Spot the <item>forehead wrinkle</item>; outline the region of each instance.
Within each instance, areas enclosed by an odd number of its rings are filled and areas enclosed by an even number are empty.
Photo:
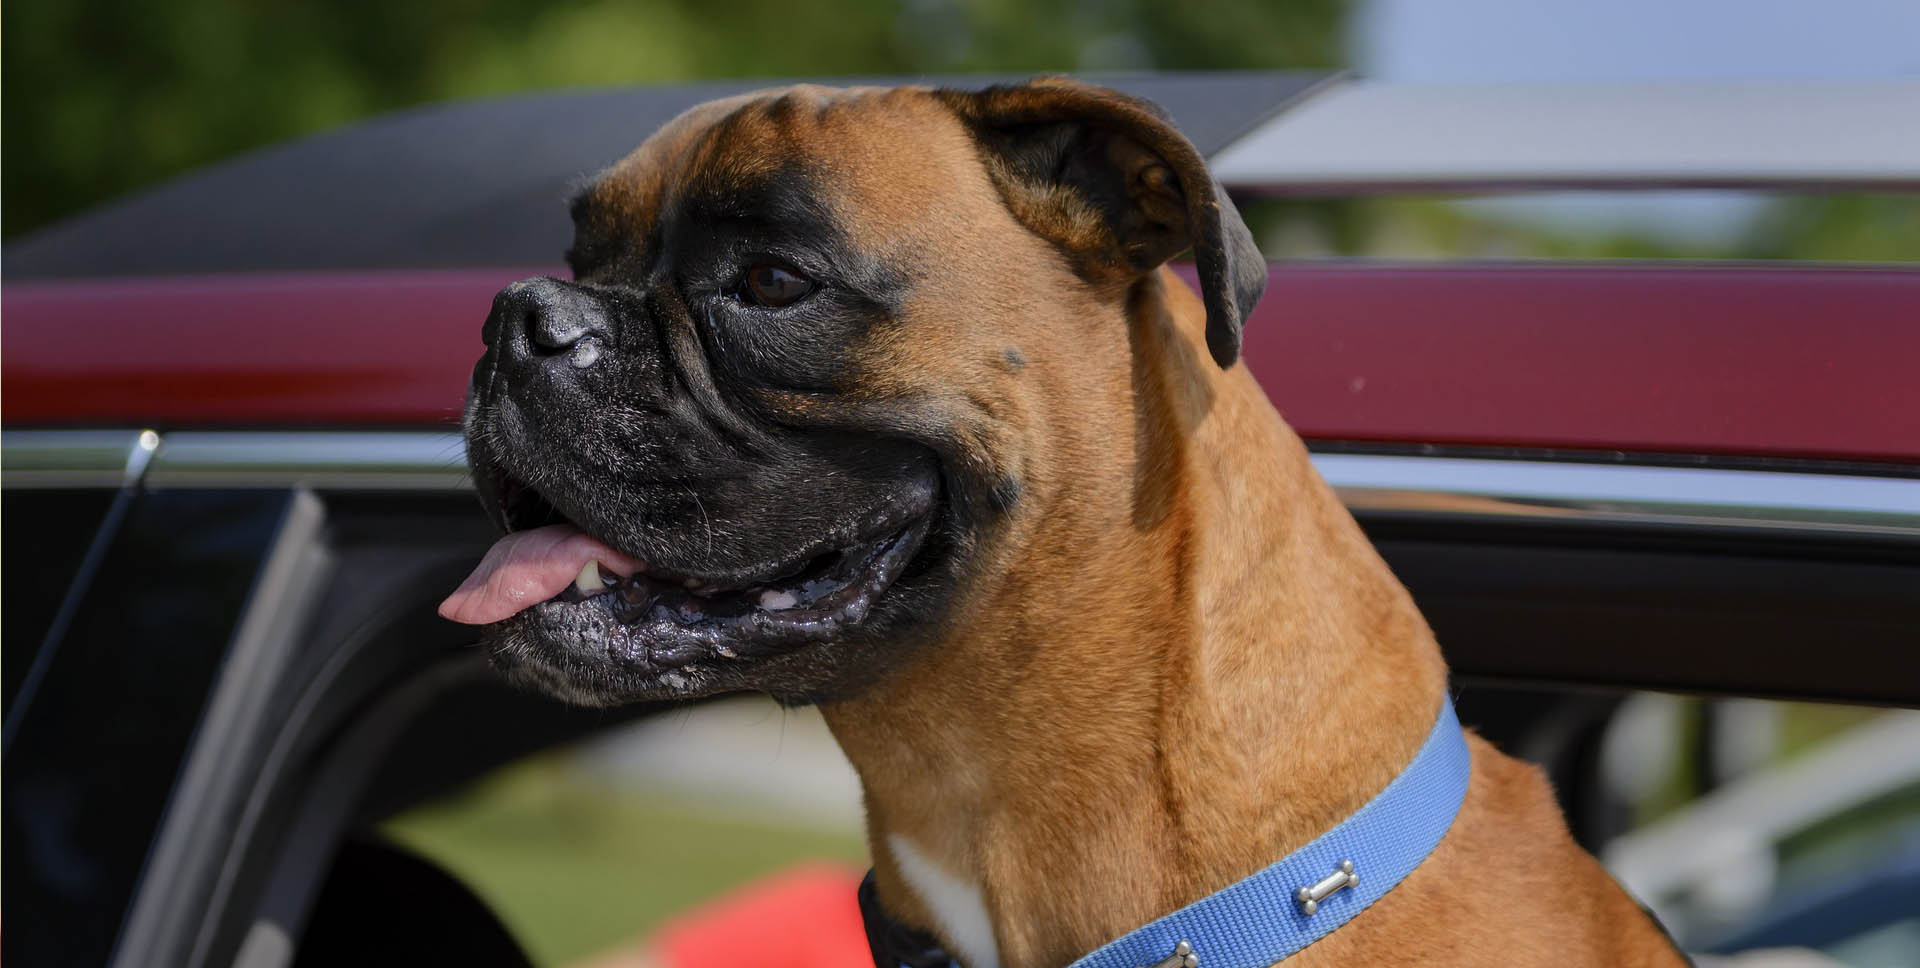
[[[748,190],[773,177],[784,165],[792,139],[779,130],[779,126],[762,123],[768,104],[765,100],[741,105],[705,130],[679,169],[681,194],[720,202],[733,193]]]
[[[825,222],[864,240],[874,255],[891,262],[921,258],[989,230],[1002,206],[962,123],[925,88],[829,88],[800,84],[712,102],[684,112],[608,171],[588,192],[592,220],[610,234],[667,226],[688,203],[708,207],[710,215],[781,222],[782,209],[797,221]]]
[[[799,161],[816,171],[831,174],[838,165],[837,150],[817,150],[823,144],[837,148],[844,139],[824,137],[829,129],[857,114],[859,104],[878,88],[840,89],[804,84],[758,93],[715,122],[703,138],[699,156],[682,170],[727,182],[746,184],[778,174]]]
[[[716,122],[703,137],[694,160],[683,169],[682,196],[718,216],[752,221],[843,226],[848,212],[842,198],[847,166],[843,160],[845,147],[860,144],[852,135],[869,112],[860,110],[870,89],[842,90],[806,85],[771,92],[738,108]]]
[[[595,227],[646,225],[656,221],[663,199],[674,186],[676,174],[686,171],[717,118],[734,111],[758,95],[746,94],[693,106],[665,124],[629,153],[597,175],[581,194]]]

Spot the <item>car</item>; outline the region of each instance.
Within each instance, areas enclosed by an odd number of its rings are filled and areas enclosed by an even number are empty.
[[[449,961],[513,964],[523,956],[483,906],[441,874],[364,841],[380,821],[527,754],[660,712],[654,705],[587,713],[511,691],[492,678],[467,629],[437,619],[433,608],[493,539],[465,479],[457,420],[483,317],[501,284],[561,269],[567,188],[689,105],[758,85],[703,84],[534,95],[406,111],[228,161],[31,234],[6,246],[0,497],[4,498],[6,960],[13,963],[199,966],[314,963],[359,944]],[[1907,264],[1275,262],[1267,295],[1246,327],[1244,358],[1434,625],[1462,691],[1461,718],[1549,769],[1578,839],[1598,850],[1629,826],[1600,766],[1608,730],[1629,691],[1920,707],[1920,386],[1920,268]],[[1691,187],[1920,191],[1915,129],[1887,123],[1920,99],[1920,81],[1749,88],[1743,86],[1427,89],[1322,73],[1139,74],[1104,80],[1165,105],[1238,198]]]

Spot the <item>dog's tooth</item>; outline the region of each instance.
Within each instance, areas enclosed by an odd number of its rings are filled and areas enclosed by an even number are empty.
[[[583,595],[591,596],[604,590],[607,583],[603,581],[602,575],[597,561],[589,559],[578,574],[574,586]]]
[[[780,590],[769,589],[761,594],[758,600],[760,607],[768,611],[779,611],[793,608],[799,602],[791,592]]]

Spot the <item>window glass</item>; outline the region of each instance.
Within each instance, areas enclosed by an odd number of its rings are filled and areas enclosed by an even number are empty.
[[[6,961],[19,964],[104,964],[110,955],[185,754],[258,570],[285,513],[285,492],[174,491],[143,494],[135,499],[51,660],[6,754],[4,812],[6,891],[9,910],[32,915],[8,919]],[[19,571],[9,542],[9,578]],[[8,532],[20,523],[8,505]]]
[[[11,712],[21,684],[35,660],[64,597],[117,492],[102,488],[64,490],[7,488],[0,491],[0,556],[7,564],[6,580],[0,583],[0,677],[4,684],[3,707]]]

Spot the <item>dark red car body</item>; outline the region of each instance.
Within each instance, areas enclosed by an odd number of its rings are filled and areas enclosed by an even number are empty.
[[[1292,425],[1309,440],[1899,463],[1920,463],[1920,269],[1856,267],[1664,265],[1275,265],[1268,292],[1246,329],[1245,360]],[[4,412],[9,427],[452,426],[492,292],[513,279],[565,272],[549,268],[20,282],[5,288]]]

